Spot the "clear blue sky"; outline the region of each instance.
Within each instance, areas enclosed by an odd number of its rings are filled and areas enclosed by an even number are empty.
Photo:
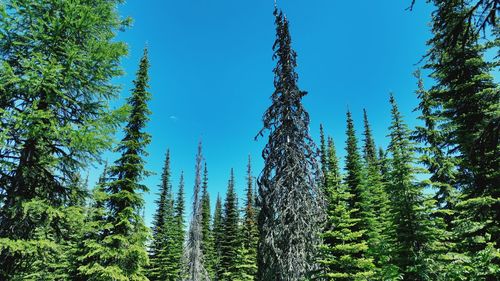
[[[153,113],[147,130],[153,137],[148,149],[147,168],[157,174],[144,180],[151,190],[146,196],[146,221],[149,225],[156,207],[154,203],[166,149],[171,148],[173,186],[176,191],[180,172],[184,169],[186,178],[186,199],[190,207],[192,194],[195,154],[198,141],[202,139],[209,172],[209,188],[213,202],[218,192],[224,196],[230,168],[235,168],[237,192],[242,195],[245,184],[245,170],[248,154],[252,154],[255,177],[262,168],[261,151],[267,139],[253,140],[262,125],[261,117],[268,106],[273,89],[273,75],[272,46],[275,36],[273,1],[195,0],[150,0],[146,1],[129,1],[119,7],[121,15],[133,17],[133,26],[118,37],[129,45],[129,56],[123,60],[124,76],[116,80],[123,88],[118,105],[128,96],[142,50],[146,42],[149,46],[151,66],[150,72],[152,100],[149,105]],[[398,1],[282,0],[277,2],[289,18],[294,50],[298,53],[299,86],[310,93],[302,100],[311,117],[311,134],[317,141],[319,124],[323,122],[327,134],[334,136],[340,157],[344,155],[345,139],[345,114],[347,107],[352,111],[359,134],[362,128],[362,109],[367,108],[378,146],[387,146],[386,135],[390,120],[388,93],[393,92],[408,123],[414,125],[416,115],[411,111],[417,104],[414,92],[417,83],[411,74],[427,48],[424,43],[430,37],[429,24],[432,6],[419,0],[413,12],[405,11],[411,0]],[[97,178],[97,171],[92,168],[90,177],[91,183]],[[106,158],[113,161],[115,156],[108,154]]]

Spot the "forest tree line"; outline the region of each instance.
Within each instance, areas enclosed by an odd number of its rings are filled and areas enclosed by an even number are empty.
[[[498,280],[500,276],[500,181],[499,172],[500,90],[492,75],[498,68],[497,56],[491,61],[484,54],[491,49],[498,55],[497,1],[433,0],[432,33],[422,65],[434,83],[426,88],[420,69],[415,72],[420,126],[408,127],[392,93],[388,98],[391,108],[388,146],[384,148],[376,145],[366,109],[361,130],[355,125],[350,111],[346,112],[346,155],[342,162],[337,155],[338,144],[320,127],[319,146],[309,136],[309,116],[301,101],[307,92],[300,90],[288,19],[275,6],[274,87],[271,102],[262,119],[263,128],[256,137],[268,139],[263,151],[264,169],[255,178],[250,155],[246,171],[245,192],[240,201],[235,191],[236,179],[231,168],[225,196],[217,195],[213,212],[210,204],[208,163],[204,160],[201,141],[195,159],[194,193],[190,205],[186,205],[183,172],[175,185],[171,177],[170,150],[166,152],[152,227],[145,226],[143,193],[150,190],[141,181],[152,173],[144,168],[151,136],[144,130],[149,120],[149,59],[147,47],[140,61],[131,93],[123,107],[112,111],[108,104],[116,98],[119,88],[110,81],[121,74],[120,60],[128,52],[125,43],[115,40],[116,33],[128,27],[130,20],[121,18],[116,11],[120,0],[98,0],[74,1],[11,0],[0,3],[0,204],[0,280],[217,280],[221,281],[371,280]],[[117,161],[106,163],[97,183],[91,188],[81,172],[91,164],[102,163],[101,154],[110,149],[117,155]],[[114,134],[121,129],[124,137],[113,145]],[[480,36],[487,31],[489,41]]]

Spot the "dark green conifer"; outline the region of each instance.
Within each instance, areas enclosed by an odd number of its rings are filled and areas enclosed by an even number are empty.
[[[213,233],[212,234],[211,216],[210,199],[208,189],[208,171],[206,162],[205,161],[202,183],[202,193],[201,200],[202,216],[201,220],[202,232],[202,239],[201,248],[204,255],[205,261],[205,266],[211,278],[214,278],[215,255]]]
[[[242,237],[243,247],[239,251],[239,256],[244,255],[240,259],[243,264],[239,264],[239,270],[244,272],[240,274],[242,279],[245,275],[247,280],[254,280],[257,269],[257,254],[258,232],[255,209],[253,186],[253,180],[250,155],[248,156],[247,175],[246,200],[244,216],[243,218]]]
[[[215,260],[216,261],[214,269],[215,271],[215,280],[222,280],[223,276],[224,270],[221,263],[222,257],[222,242],[224,238],[223,214],[222,211],[222,202],[219,194],[217,194],[216,204],[215,205],[213,225],[214,245],[216,257]]]
[[[434,250],[433,247],[438,235],[431,219],[430,205],[423,193],[424,184],[416,179],[416,174],[424,171],[415,166],[415,148],[410,139],[410,130],[404,122],[398,108],[394,96],[390,96],[392,120],[390,128],[390,143],[388,149],[392,157],[390,160],[391,168],[389,173],[388,192],[391,202],[391,214],[395,231],[395,237],[393,255],[394,264],[398,267],[401,277],[405,280],[427,280],[431,276],[439,273],[431,271],[427,259],[431,259]]]
[[[460,240],[455,251],[465,254],[456,259],[457,269],[463,272],[461,278],[471,280],[497,280],[500,270],[500,260],[498,256],[500,241],[500,228],[497,223],[500,219],[500,185],[500,159],[499,154],[500,148],[499,135],[500,121],[498,108],[500,97],[500,88],[491,75],[492,67],[497,67],[496,63],[490,64],[485,61],[484,54],[486,48],[479,43],[479,34],[470,30],[474,30],[473,21],[469,20],[477,11],[478,6],[459,0],[434,0],[435,11],[432,24],[433,38],[428,42],[429,48],[427,68],[433,71],[431,76],[436,80],[436,85],[429,90],[429,99],[439,107],[438,117],[442,118],[443,125],[450,134],[445,140],[445,149],[449,149],[453,154],[459,167],[456,180],[463,194],[456,206],[456,214],[455,231]],[[495,11],[486,18],[495,20]],[[498,28],[494,27],[493,38],[498,34]],[[498,12],[498,4],[489,7]],[[449,38],[453,38],[455,42],[450,42]]]
[[[238,203],[237,196],[235,192],[235,185],[233,168],[231,169],[224,206],[222,223],[223,227],[223,235],[221,243],[221,267],[225,270],[221,279],[230,281],[234,279],[237,272],[237,263],[236,263],[241,243],[240,235],[239,222]]]
[[[168,265],[170,276],[169,281],[173,281],[182,280],[184,247],[185,235],[185,219],[184,217],[185,213],[184,174],[185,173],[181,172],[179,181],[179,185],[177,194],[175,202],[174,215],[174,229],[173,233],[175,238],[174,239],[173,250],[172,248],[171,254],[168,259]]]
[[[174,222],[174,202],[170,178],[170,151],[167,149],[166,157],[161,178],[160,192],[160,196],[156,203],[158,207],[154,216],[152,232],[152,242],[149,250],[150,264],[148,268],[148,277],[151,281],[158,280],[170,280],[171,273],[168,264],[168,259],[174,247],[174,241],[175,237],[174,232],[175,227]]]

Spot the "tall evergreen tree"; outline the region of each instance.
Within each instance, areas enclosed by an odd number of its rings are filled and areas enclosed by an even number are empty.
[[[276,8],[274,12],[276,19],[276,29],[277,37],[273,48],[275,52],[274,56],[278,61],[274,70],[275,76],[274,84],[275,90],[272,96],[272,105],[268,108],[263,117],[264,127],[258,135],[262,136],[265,131],[269,131],[268,142],[263,152],[264,168],[259,181],[259,198],[261,209],[259,215],[259,223],[258,280],[288,280],[293,281],[305,278],[314,267],[315,252],[319,239],[318,235],[322,218],[322,198],[318,180],[316,176],[319,172],[315,158],[315,146],[308,133],[309,116],[301,104],[301,99],[307,93],[299,90],[297,83],[298,78],[294,69],[296,65],[296,53],[291,47],[291,39],[288,27],[288,20]]]
[[[115,96],[117,88],[111,84],[111,79],[121,74],[119,63],[121,57],[127,53],[125,43],[114,40],[115,32],[125,24],[116,13],[116,6],[120,1],[94,1],[74,2],[31,0],[11,0],[0,3],[0,56],[2,61],[0,69],[0,139],[1,143],[0,152],[0,218],[0,280],[43,278],[47,280],[61,280],[67,275],[65,269],[67,246],[63,240],[71,239],[67,235],[77,232],[82,223],[82,209],[67,205],[71,195],[71,184],[73,177],[91,162],[99,159],[101,153],[110,147],[112,134],[118,122],[107,106],[110,99]],[[96,14],[102,15],[98,17],[87,16]]]
[[[178,190],[175,202],[174,213],[174,230],[173,232],[174,242],[170,257],[168,259],[168,265],[170,276],[167,280],[172,281],[182,280],[183,267],[184,263],[183,260],[184,252],[185,230],[185,221],[184,217],[185,213],[184,184],[184,174],[185,173],[181,172]]]
[[[253,180],[250,155],[248,156],[247,173],[247,180],[245,209],[242,233],[243,249],[240,250],[240,254],[244,255],[242,259],[243,264],[240,268],[244,271],[242,275],[247,276],[247,280],[254,280],[257,269],[257,254],[258,236],[258,232],[255,209],[253,186]]]
[[[452,225],[454,208],[457,199],[456,170],[456,160],[450,155],[449,146],[446,146],[446,140],[449,136],[450,132],[448,127],[442,125],[443,118],[439,116],[438,105],[431,97],[429,92],[425,90],[419,69],[414,74],[418,81],[418,89],[416,92],[420,101],[419,105],[415,110],[421,111],[421,116],[418,118],[424,122],[424,126],[417,126],[412,138],[424,145],[416,149],[421,155],[421,161],[426,167],[431,174],[429,179],[432,186],[437,188],[435,196],[439,216],[443,218],[447,226],[447,230],[451,231]]]
[[[152,242],[149,250],[150,260],[150,264],[148,270],[148,277],[151,281],[156,280],[168,280],[171,273],[168,265],[168,257],[171,256],[174,244],[174,226],[174,202],[170,178],[170,151],[167,150],[161,181],[159,198],[156,202],[157,206],[156,212],[154,216],[152,232]]]
[[[390,218],[390,205],[388,196],[386,192],[386,184],[380,171],[379,160],[377,153],[368,118],[367,111],[364,109],[364,137],[363,141],[364,171],[364,181],[366,186],[369,191],[369,200],[370,205],[367,211],[370,213],[367,233],[369,249],[368,250],[368,255],[373,258],[377,271],[377,277],[382,280],[395,279],[396,271],[390,260],[390,255],[392,240],[394,236],[393,229]]]
[[[410,139],[410,130],[404,122],[398,108],[394,96],[390,96],[392,120],[390,128],[390,143],[388,149],[392,157],[390,161],[391,165],[388,187],[391,203],[392,218],[395,230],[394,255],[394,263],[399,269],[400,274],[404,280],[424,280],[433,279],[426,260],[430,257],[432,241],[436,239],[430,218],[430,211],[423,194],[424,185],[415,178],[416,173],[423,172],[415,166],[415,148]]]
[[[235,190],[235,182],[233,169],[231,169],[224,206],[223,215],[223,238],[221,242],[221,266],[224,270],[222,280],[233,280],[237,271],[236,267],[238,263],[236,263],[241,242],[240,238],[239,217],[238,202]]]
[[[334,144],[333,139],[328,138],[328,172],[326,176],[326,183],[327,217],[325,228],[322,234],[323,239],[323,243],[320,247],[320,252],[318,262],[320,266],[317,279],[322,280],[366,280],[371,278],[374,274],[372,260],[366,257],[366,253],[368,249],[367,243],[362,239],[363,233],[356,225],[360,222],[360,219],[353,218],[354,209],[349,205],[352,195],[347,187],[342,181]]]
[[[327,157],[328,157],[327,153],[327,149],[326,145],[324,132],[322,123],[321,125],[320,123],[320,160],[322,172],[326,182],[326,177],[328,169],[327,168],[328,164],[327,163]]]
[[[144,267],[148,262],[148,257],[145,246],[148,235],[148,230],[140,213],[143,207],[143,201],[141,192],[149,191],[147,187],[140,183],[142,179],[149,174],[144,167],[145,162],[143,158],[148,155],[144,148],[150,143],[150,135],[144,132],[145,127],[150,113],[147,103],[151,96],[148,90],[148,70],[149,66],[148,51],[144,48],[144,53],[140,61],[139,69],[137,73],[132,94],[128,99],[130,111],[124,137],[115,150],[122,154],[109,169],[110,180],[105,186],[105,191],[110,195],[106,198],[107,216],[107,224],[109,225],[105,231],[102,243],[103,249],[94,252],[95,261],[86,265],[81,268],[81,274],[89,279],[104,280],[114,279],[147,280],[145,276]]]
[[[193,196],[192,217],[187,235],[188,235],[184,254],[186,262],[187,262],[184,280],[189,281],[201,281],[210,280],[209,275],[204,264],[205,260],[201,247],[203,237],[202,236],[202,224],[201,226],[202,214],[201,201],[199,197],[202,185],[201,172],[203,159],[202,150],[202,145],[200,140],[196,157],[195,172],[195,182],[193,192],[194,192]]]
[[[211,222],[211,216],[210,199],[208,189],[208,171],[206,162],[205,161],[204,168],[202,184],[201,210],[202,216],[201,220],[202,232],[202,240],[201,247],[205,260],[205,266],[212,280],[214,277],[215,256],[214,243]]]
[[[366,163],[375,163],[377,160],[377,153],[374,138],[373,140],[372,132],[370,126],[366,109],[363,109],[364,131],[363,135],[364,135],[363,155]]]
[[[458,267],[464,269],[465,278],[471,280],[496,279],[500,273],[500,260],[498,256],[500,241],[500,228],[497,223],[500,219],[500,188],[498,184],[500,180],[500,149],[499,138],[500,124],[499,109],[500,89],[490,74],[491,65],[486,62],[483,56],[485,49],[479,42],[478,34],[470,31],[473,27],[469,15],[473,14],[476,6],[471,6],[466,2],[458,0],[433,0],[436,9],[433,18],[433,38],[427,43],[430,47],[427,68],[432,70],[432,77],[438,82],[429,91],[430,100],[436,103],[440,109],[438,116],[443,118],[443,123],[449,130],[450,134],[445,143],[457,158],[459,170],[457,182],[463,192],[462,199],[457,205],[456,231],[460,239],[457,250],[466,254],[457,259]],[[449,37],[454,37],[459,44],[450,44]],[[497,10],[497,5],[495,5],[493,10]]]
[[[220,281],[223,277],[224,269],[221,264],[222,256],[222,242],[224,238],[223,213],[222,215],[222,202],[219,193],[217,196],[214,213],[213,228],[214,241],[214,245],[216,256],[215,261],[216,261],[214,269],[215,271],[215,280]]]
[[[371,226],[371,223],[373,219],[369,200],[371,195],[364,180],[361,158],[358,148],[358,143],[351,112],[347,110],[347,126],[346,135],[347,133],[346,147],[345,168],[346,172],[345,183],[349,191],[352,195],[349,204],[351,208],[353,218],[359,219],[360,221],[356,226],[358,231],[367,232]]]

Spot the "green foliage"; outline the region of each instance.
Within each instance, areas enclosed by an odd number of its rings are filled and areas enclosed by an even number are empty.
[[[160,192],[160,197],[156,202],[158,206],[154,217],[153,226],[152,240],[149,252],[150,264],[148,268],[148,277],[151,281],[156,280],[175,280],[176,277],[175,272],[172,272],[172,257],[174,254],[174,248],[176,236],[175,234],[174,207],[174,202],[170,178],[170,151],[167,151],[165,162],[161,179]]]
[[[366,187],[367,197],[367,220],[368,224],[366,228],[368,240],[368,256],[372,257],[376,266],[378,278],[384,280],[392,278],[395,271],[394,267],[391,263],[391,246],[393,243],[394,232],[390,217],[390,204],[388,196],[386,192],[386,184],[379,168],[379,160],[376,153],[375,142],[372,136],[371,130],[366,110],[364,110],[364,163],[363,167],[364,171],[364,182]]]
[[[410,130],[404,122],[398,108],[394,96],[390,96],[392,120],[390,128],[390,142],[388,150],[392,156],[390,160],[391,168],[389,175],[388,189],[391,202],[391,213],[395,231],[395,235],[393,259],[403,279],[408,280],[434,280],[433,274],[439,273],[430,271],[428,262],[434,250],[437,233],[436,222],[430,218],[432,206],[423,195],[424,182],[419,182],[414,175],[422,171],[415,166],[415,150],[414,145],[410,140]]]
[[[203,175],[202,186],[201,209],[201,215],[202,237],[201,249],[203,253],[205,261],[204,263],[207,271],[210,276],[210,278],[214,278],[215,275],[214,268],[216,262],[215,258],[216,258],[213,233],[212,234],[211,217],[210,199],[208,189],[208,172],[206,163],[205,163]]]
[[[222,257],[222,245],[224,237],[223,212],[222,214],[222,202],[220,197],[218,193],[215,206],[214,215],[213,226],[214,246],[216,255],[215,262],[216,260],[215,267],[215,280],[222,280],[223,272],[224,274],[224,269],[221,263]]]
[[[185,221],[184,217],[185,213],[184,184],[184,177],[183,172],[181,172],[178,190],[177,195],[175,202],[174,215],[174,219],[173,244],[171,252],[171,256],[169,256],[168,265],[169,269],[168,270],[173,278],[169,280],[176,280],[180,279],[182,273],[183,267],[183,262],[185,234]]]
[[[228,182],[226,197],[224,205],[222,221],[223,229],[223,236],[221,242],[221,257],[220,264],[224,271],[222,275],[222,280],[232,280],[237,271],[237,262],[238,252],[241,244],[239,223],[238,202],[235,190],[234,174],[233,169],[231,169],[230,178]]]
[[[121,152],[121,156],[109,169],[110,180],[104,185],[107,196],[105,201],[106,207],[106,224],[100,245],[101,251],[91,251],[88,258],[89,263],[82,267],[80,274],[90,280],[148,280],[145,276],[144,268],[148,262],[148,257],[145,247],[149,232],[143,221],[140,212],[143,206],[141,191],[148,191],[147,187],[140,183],[143,177],[149,173],[145,171],[143,157],[147,155],[145,148],[150,141],[150,136],[143,131],[147,121],[149,112],[147,102],[150,98],[150,94],[147,90],[148,86],[148,70],[149,64],[146,48],[140,62],[134,89],[128,100],[131,110],[125,130],[125,135],[115,151]]]
[[[255,208],[253,186],[253,180],[251,164],[251,156],[248,157],[247,174],[246,201],[243,222],[243,226],[241,230],[242,234],[242,242],[243,246],[238,250],[238,257],[237,268],[241,276],[237,277],[243,280],[254,280],[257,272],[257,258],[258,232],[256,217],[257,219]]]
[[[490,73],[498,65],[496,61],[490,64],[485,61],[484,54],[487,47],[498,46],[498,28],[494,25],[492,34],[493,40],[485,47],[480,44],[478,34],[469,30],[474,30],[473,22],[467,20],[476,12],[473,7],[457,0],[448,1],[434,0],[435,9],[432,26],[433,38],[428,42],[429,48],[427,68],[433,70],[431,75],[437,83],[421,101],[440,109],[433,114],[446,130],[448,135],[443,141],[443,146],[451,152],[451,160],[458,165],[457,177],[451,182],[443,182],[443,184],[458,184],[462,193],[456,205],[453,226],[457,243],[454,251],[456,254],[451,271],[462,273],[459,278],[470,280],[498,280],[500,261],[498,255],[500,240],[500,228],[498,224],[500,217],[500,205],[498,199],[500,195],[499,153],[500,149],[499,137],[499,112],[500,88],[494,81]],[[455,44],[449,43],[450,36],[455,39]],[[440,164],[446,165],[449,161]]]
[[[320,267],[317,278],[321,280],[366,280],[370,278],[374,275],[374,266],[372,260],[365,255],[369,247],[366,242],[362,237],[365,230],[358,230],[357,224],[360,224],[360,219],[356,219],[353,214],[356,210],[351,207],[349,202],[351,201],[353,196],[349,189],[342,182],[334,145],[333,140],[329,137],[328,146],[328,171],[326,177],[326,181],[327,219],[325,228],[322,233],[323,243],[320,247],[318,262]]]
[[[99,159],[100,154],[110,146],[112,134],[118,123],[117,117],[107,106],[110,99],[115,96],[117,88],[109,82],[120,73],[119,60],[126,52],[125,44],[114,40],[115,32],[125,24],[115,12],[117,1],[72,1],[10,0],[0,3],[0,142],[0,191],[2,195],[0,211],[0,265],[0,279],[35,279],[43,276],[46,280],[63,279],[64,273],[56,273],[66,266],[72,233],[78,232],[74,227],[80,224],[76,218],[81,218],[81,207],[75,206],[73,185],[75,176],[91,162]]]

